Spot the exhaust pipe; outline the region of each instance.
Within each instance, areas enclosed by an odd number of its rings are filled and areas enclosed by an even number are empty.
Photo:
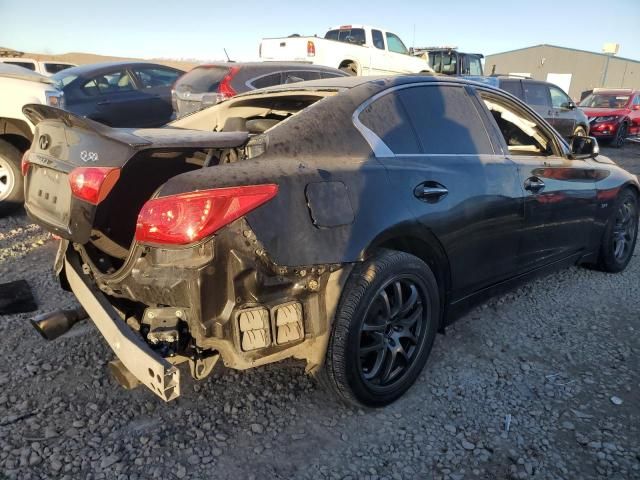
[[[83,307],[79,307],[71,310],[59,310],[52,312],[43,314],[36,317],[30,321],[33,326],[44,339],[49,340],[54,340],[68,331],[77,323],[89,317]]]

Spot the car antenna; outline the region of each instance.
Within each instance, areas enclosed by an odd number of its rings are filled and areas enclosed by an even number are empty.
[[[231,60],[226,50],[226,48],[223,48],[223,50],[227,58],[227,61],[231,63],[234,61],[232,60]]]

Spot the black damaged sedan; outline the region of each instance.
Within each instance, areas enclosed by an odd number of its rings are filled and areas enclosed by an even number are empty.
[[[143,384],[167,402],[179,395],[182,363],[196,380],[206,377],[220,358],[229,368],[246,369],[291,357],[305,361],[308,370],[346,402],[381,407],[397,399],[411,386],[427,362],[436,334],[471,305],[533,276],[575,264],[588,265],[609,273],[624,270],[632,256],[637,236],[639,183],[635,177],[599,154],[595,139],[576,136],[568,145],[545,120],[513,96],[491,87],[459,79],[410,76],[389,78],[355,77],[298,83],[243,94],[160,129],[113,129],[53,108],[31,105],[24,112],[37,125],[36,140],[24,161],[27,210],[32,219],[62,238],[55,265],[62,287],[73,291],[84,309],[51,313],[33,323],[50,340],[89,315],[118,357],[109,367],[124,386]]]

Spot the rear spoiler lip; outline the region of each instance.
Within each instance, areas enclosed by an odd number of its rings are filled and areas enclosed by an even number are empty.
[[[219,132],[182,129],[169,127],[145,129],[123,128],[113,128],[92,120],[55,107],[38,104],[26,104],[22,110],[25,116],[36,126],[41,122],[49,120],[58,120],[63,122],[67,127],[87,130],[105,138],[124,144],[136,150],[143,150],[149,148],[232,148],[244,145],[249,139],[249,132]]]

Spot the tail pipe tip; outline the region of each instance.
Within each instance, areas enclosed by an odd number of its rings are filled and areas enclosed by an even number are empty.
[[[53,340],[67,332],[77,323],[89,317],[83,307],[67,310],[59,310],[39,315],[29,321],[33,326],[44,339],[49,340]]]

